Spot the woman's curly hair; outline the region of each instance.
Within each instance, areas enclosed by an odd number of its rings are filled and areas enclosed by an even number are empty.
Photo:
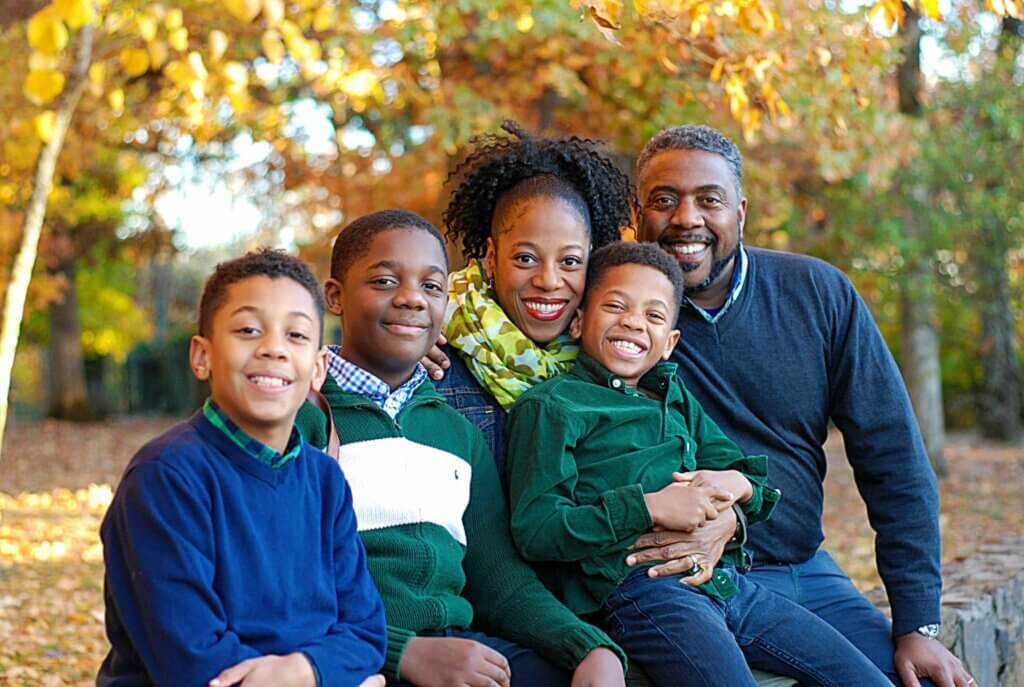
[[[596,249],[620,238],[620,230],[630,224],[631,185],[628,179],[600,149],[599,141],[575,136],[555,139],[532,136],[515,122],[505,121],[501,128],[511,136],[492,134],[475,138],[472,142],[477,147],[449,173],[446,185],[454,187],[443,219],[449,239],[460,241],[465,255],[471,258],[482,258],[485,254],[495,208],[500,198],[527,180],[536,179],[530,186],[530,195],[542,193],[564,198],[574,206],[583,204],[583,220],[588,220],[592,247]]]

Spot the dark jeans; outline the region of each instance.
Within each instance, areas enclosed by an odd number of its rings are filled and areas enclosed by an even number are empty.
[[[773,564],[755,565],[746,577],[806,608],[836,629],[865,655],[897,685],[901,684],[893,664],[894,647],[891,624],[888,618],[859,592],[847,576],[826,551],[820,549],[812,558],[802,564]],[[921,678],[922,687],[932,686],[932,682]]]
[[[470,630],[451,628],[442,632],[434,633],[428,636],[460,638],[473,640],[489,647],[503,655],[509,663],[512,676],[511,687],[569,687],[572,675],[555,667],[532,651],[508,641]],[[409,683],[403,681],[396,683],[398,687],[414,687]]]
[[[717,600],[690,586],[681,583],[679,576],[648,578],[645,570],[633,571],[605,603],[603,610],[609,634],[659,687],[694,686],[757,687],[749,667],[797,679],[801,684],[834,687],[867,687],[889,685],[889,681],[865,656],[831,626],[797,604],[754,583],[731,568],[725,568],[739,586],[739,593],[726,601]]]

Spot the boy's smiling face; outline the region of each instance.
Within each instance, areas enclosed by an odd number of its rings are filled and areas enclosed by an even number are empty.
[[[635,388],[640,378],[660,360],[667,360],[679,338],[680,332],[674,328],[674,319],[677,307],[672,283],[659,269],[642,264],[626,264],[610,267],[590,289],[583,305],[572,325],[572,335],[579,337],[582,350],[622,379],[628,385]]]
[[[447,295],[446,255],[438,239],[424,229],[400,227],[383,231],[374,236],[366,254],[356,259],[348,268],[342,280],[330,279],[324,287],[328,310],[342,317],[342,357],[381,379],[393,389],[408,380],[420,360],[436,342],[443,324]]]
[[[249,435],[280,452],[286,448],[296,413],[312,387],[319,388],[326,373],[326,354],[321,350],[319,317],[313,297],[301,284],[287,277],[272,278],[261,274],[240,280],[227,287],[223,302],[213,315],[209,337],[194,336],[191,343],[190,364],[197,378],[210,381],[212,398],[226,415]]]

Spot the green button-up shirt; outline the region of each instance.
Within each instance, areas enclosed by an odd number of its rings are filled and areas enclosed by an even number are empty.
[[[556,583],[567,604],[578,613],[595,612],[632,569],[624,564],[630,544],[653,526],[643,495],[670,485],[672,471],[737,469],[753,483],[753,496],[741,506],[751,523],[767,518],[781,494],[766,486],[767,457],[745,456],[719,429],[677,378],[675,363],[661,362],[640,379],[639,386],[653,393],[655,399],[633,388],[583,353],[571,371],[534,387],[520,398],[509,414],[509,466],[513,537],[526,559],[566,563]],[[734,582],[720,569],[700,589],[717,598],[727,598],[737,592]],[[730,562],[742,563],[742,551],[737,551]]]

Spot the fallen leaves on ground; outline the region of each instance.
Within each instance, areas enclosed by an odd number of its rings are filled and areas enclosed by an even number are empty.
[[[97,531],[121,471],[129,458],[141,446],[173,424],[168,418],[135,418],[104,423],[78,424],[51,421],[15,424],[9,428],[0,465],[0,638],[0,686],[48,687],[94,684],[96,670],[108,647],[103,628],[102,560]],[[950,436],[947,452],[951,473],[942,483],[943,561],[965,558],[983,541],[1010,533],[1024,533],[1024,509],[1019,498],[1019,486],[1024,480],[1024,448],[987,444],[968,434]],[[874,560],[874,537],[837,436],[828,441],[829,473],[826,483],[825,528],[828,548],[861,589],[879,586]]]

